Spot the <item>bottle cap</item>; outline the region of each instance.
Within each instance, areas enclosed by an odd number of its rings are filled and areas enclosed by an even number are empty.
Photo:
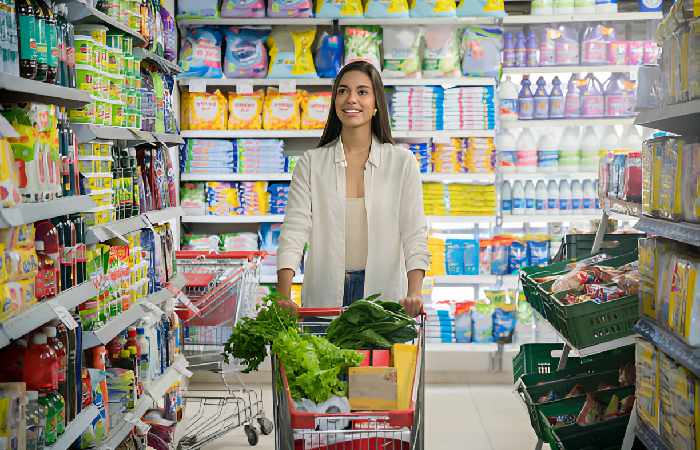
[[[42,331],[49,338],[55,338],[57,335],[57,331],[56,327],[50,326],[46,326],[48,327],[44,327]]]
[[[45,334],[41,333],[36,333],[33,337],[31,342],[35,345],[43,345],[47,344],[47,337]]]

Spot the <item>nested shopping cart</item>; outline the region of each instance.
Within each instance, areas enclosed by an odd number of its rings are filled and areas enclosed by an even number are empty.
[[[424,317],[420,316],[418,324],[418,336],[414,342],[418,346],[412,396],[409,408],[405,410],[340,413],[317,413],[298,410],[292,398],[285,370],[274,354],[272,362],[273,403],[275,423],[276,450],[424,450],[424,386],[425,364],[425,340]],[[342,313],[342,308],[299,308],[300,329],[313,334],[324,335],[331,318]]]
[[[186,282],[183,292],[192,304],[181,304],[176,310],[183,323],[184,352],[191,368],[210,371],[220,375],[223,389],[209,390],[188,390],[184,398],[187,420],[178,443],[178,449],[197,450],[237,428],[243,427],[250,445],[257,445],[259,433],[270,434],[274,424],[265,416],[261,389],[248,388],[239,375],[241,367],[236,361],[225,363],[223,348],[232,333],[232,329],[240,318],[253,316],[259,292],[259,269],[261,261],[265,254],[260,252],[235,252],[177,251],[178,272],[184,275]]]

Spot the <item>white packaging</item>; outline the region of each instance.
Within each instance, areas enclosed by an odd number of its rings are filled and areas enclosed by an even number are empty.
[[[525,194],[523,186],[521,181],[517,180],[513,185],[512,194],[512,204],[513,208],[512,213],[514,215],[523,215],[525,211]]]

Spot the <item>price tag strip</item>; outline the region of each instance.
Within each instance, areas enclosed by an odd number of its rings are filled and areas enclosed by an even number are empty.
[[[204,79],[197,78],[193,78],[189,80],[189,82],[188,89],[190,93],[205,93],[206,91],[206,80]]]
[[[145,424],[141,419],[137,417],[132,413],[127,413],[122,417],[124,417],[124,421],[138,428],[139,434],[147,434],[150,429],[150,425]]]
[[[166,287],[174,296],[178,300],[197,316],[201,316],[201,312],[197,306],[178,288],[170,284],[166,285]]]
[[[77,321],[73,317],[71,313],[63,306],[49,301],[49,304],[51,308],[56,315],[66,327],[67,329],[72,330],[76,329],[78,325]]]

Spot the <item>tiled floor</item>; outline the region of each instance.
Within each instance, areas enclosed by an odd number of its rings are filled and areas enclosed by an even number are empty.
[[[426,450],[529,450],[535,448],[536,438],[531,428],[526,410],[513,392],[511,385],[431,385],[426,387]],[[203,448],[203,450],[233,450],[250,448],[243,431],[237,429]],[[274,450],[274,440],[272,436],[262,436],[256,450]],[[271,392],[268,386],[264,391],[265,404],[271,411]]]

